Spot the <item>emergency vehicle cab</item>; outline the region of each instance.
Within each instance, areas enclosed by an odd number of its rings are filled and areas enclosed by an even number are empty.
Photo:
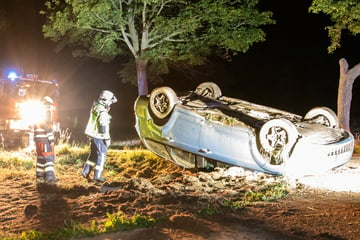
[[[24,148],[34,146],[33,138],[34,132],[34,125],[44,120],[46,114],[46,110],[43,104],[42,99],[46,96],[50,97],[54,103],[51,114],[53,134],[57,136],[60,132],[60,124],[58,121],[58,104],[59,91],[58,84],[56,80],[51,81],[39,79],[37,75],[32,74],[28,74],[24,76],[19,76],[14,73],[10,73],[7,78],[0,79],[0,146],[4,148]]]

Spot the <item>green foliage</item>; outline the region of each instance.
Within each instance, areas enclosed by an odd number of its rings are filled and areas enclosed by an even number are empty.
[[[323,13],[329,16],[333,24],[333,25],[325,27],[328,32],[328,35],[331,41],[330,45],[328,48],[328,53],[333,53],[336,49],[340,47],[341,38],[343,30],[348,30],[351,34],[356,35],[360,32],[360,0],[341,0],[343,1],[335,0],[313,0],[312,4],[309,9],[309,11],[316,14]]]
[[[70,223],[64,223],[68,225],[62,229],[59,230],[54,232],[48,233],[36,231],[22,232],[21,237],[18,239],[25,240],[52,240],[69,239],[74,237],[78,237],[91,236],[95,234],[92,234],[85,228],[81,225],[78,224],[73,221],[70,221]]]
[[[4,240],[58,240],[69,239],[94,236],[103,233],[118,231],[124,231],[131,230],[137,228],[151,227],[157,221],[150,217],[137,214],[132,217],[127,217],[121,213],[113,214],[107,213],[108,219],[102,226],[99,226],[94,220],[89,227],[84,226],[73,221],[65,222],[65,227],[57,231],[53,232],[42,232],[36,231],[22,232],[20,237],[9,237],[1,238]]]
[[[218,210],[212,206],[207,205],[206,207],[199,210],[198,213],[199,216],[204,217],[208,216],[212,216],[218,213]]]
[[[134,215],[132,218],[128,218],[124,215],[121,213],[113,214],[107,213],[108,219],[105,223],[104,226],[104,231],[108,232],[117,231],[124,231],[131,230],[135,228],[149,227],[155,223],[156,223],[156,220],[150,217],[145,216],[141,216],[138,214]]]
[[[148,63],[147,68],[147,75],[148,79],[150,79],[153,84],[158,84],[162,82],[161,74],[162,75],[164,75],[169,73],[169,64],[168,64],[164,61],[154,59]],[[121,67],[121,71],[118,71],[117,73],[122,82],[125,83],[135,84],[137,80],[136,66],[135,61],[130,59],[129,61],[124,63]]]
[[[241,209],[250,204],[253,202],[266,201],[264,202],[275,201],[287,195],[288,193],[288,185],[285,183],[276,183],[267,185],[255,190],[249,189],[245,194],[241,200],[237,201],[232,201],[226,200],[224,201],[224,205],[232,208],[233,209]]]
[[[256,191],[248,190],[245,195],[244,197],[244,201],[246,202],[265,201],[274,201],[283,197],[288,193],[287,188],[287,184],[281,183],[277,183],[273,184],[267,185],[266,186]]]
[[[215,47],[223,50],[223,54],[227,56],[237,52],[246,52],[253,43],[265,41],[265,34],[261,27],[269,24],[273,24],[272,13],[267,11],[261,12],[256,8],[259,0],[202,0],[192,1],[174,0],[170,1],[154,0],[124,0],[114,1],[92,0],[87,1],[79,0],[47,0],[44,9],[40,13],[46,16],[46,22],[42,28],[44,37],[58,43],[58,51],[67,46],[75,47],[74,56],[91,56],[107,61],[112,61],[117,55],[131,56],[136,62],[140,60],[153,65],[154,69],[161,69],[158,74],[168,71],[167,64],[172,61],[181,61],[196,65],[204,63]]]
[[[76,223],[75,221],[71,221],[69,222],[65,222],[65,227],[57,231],[48,233],[44,232],[36,231],[33,230],[28,232],[22,232],[20,236],[21,237],[8,238],[4,238],[4,240],[56,240],[69,239],[81,237],[86,237],[93,236],[102,232],[102,230],[96,227],[94,227],[95,222],[89,227],[88,228]]]
[[[225,206],[230,207],[232,209],[236,210],[245,208],[245,204],[246,205],[243,201],[232,201],[225,199],[223,203],[224,205]]]

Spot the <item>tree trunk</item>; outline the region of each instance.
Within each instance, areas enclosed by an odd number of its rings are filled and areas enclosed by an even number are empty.
[[[138,90],[138,95],[140,96],[147,95],[148,93],[148,89],[147,70],[147,61],[140,58],[136,58],[135,60],[136,64],[137,80]]]
[[[343,58],[339,60],[340,70],[340,75],[338,91],[337,114],[338,114],[339,124],[340,127],[350,131],[350,112],[352,97],[352,90],[353,84],[355,80],[360,74],[360,64],[358,64],[354,67],[348,71],[348,65],[347,60]]]

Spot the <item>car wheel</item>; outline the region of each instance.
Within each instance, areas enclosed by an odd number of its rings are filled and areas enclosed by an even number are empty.
[[[261,147],[261,152],[265,159],[272,165],[280,165],[284,163],[290,156],[292,148],[297,140],[299,134],[294,124],[286,119],[274,119],[265,123],[260,130],[259,135],[259,140]]]
[[[222,96],[222,93],[220,88],[216,83],[212,82],[205,82],[198,85],[198,86],[195,91],[196,94],[206,97],[216,99]]]
[[[329,108],[325,107],[317,107],[312,109],[305,115],[304,120],[310,120],[317,123],[333,128],[335,128],[339,126],[338,120],[337,116],[335,112]]]
[[[157,120],[163,120],[167,118],[173,109],[175,105],[178,101],[178,98],[176,94],[171,88],[167,87],[161,87],[153,90],[150,95],[149,106],[150,104],[150,112],[152,116],[157,123],[161,122]]]

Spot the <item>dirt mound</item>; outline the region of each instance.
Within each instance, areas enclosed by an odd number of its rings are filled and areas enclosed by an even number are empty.
[[[126,166],[115,170],[124,177],[119,181],[108,181],[100,186],[81,177],[79,168],[70,166],[58,172],[57,177],[61,180],[55,185],[36,184],[34,174],[31,173],[5,179],[0,186],[0,231],[5,234],[18,233],[31,230],[52,231],[61,228],[72,220],[80,224],[89,225],[93,220],[101,224],[107,218],[106,213],[114,213],[121,212],[129,216],[136,214],[147,215],[157,219],[169,219],[149,228],[133,230],[128,232],[114,233],[91,239],[146,239],[236,239],[357,239],[360,234],[360,193],[348,191],[344,192],[329,191],[297,184],[286,197],[276,201],[255,201],[248,205],[243,203],[247,193],[255,192],[277,183],[280,187],[287,179],[249,171],[240,168],[218,169],[212,172],[203,172],[195,173],[181,169],[169,163],[159,163],[137,168]],[[116,151],[111,151],[108,159],[115,158]],[[355,167],[351,167],[352,174]],[[144,163],[136,162],[136,165]]]

